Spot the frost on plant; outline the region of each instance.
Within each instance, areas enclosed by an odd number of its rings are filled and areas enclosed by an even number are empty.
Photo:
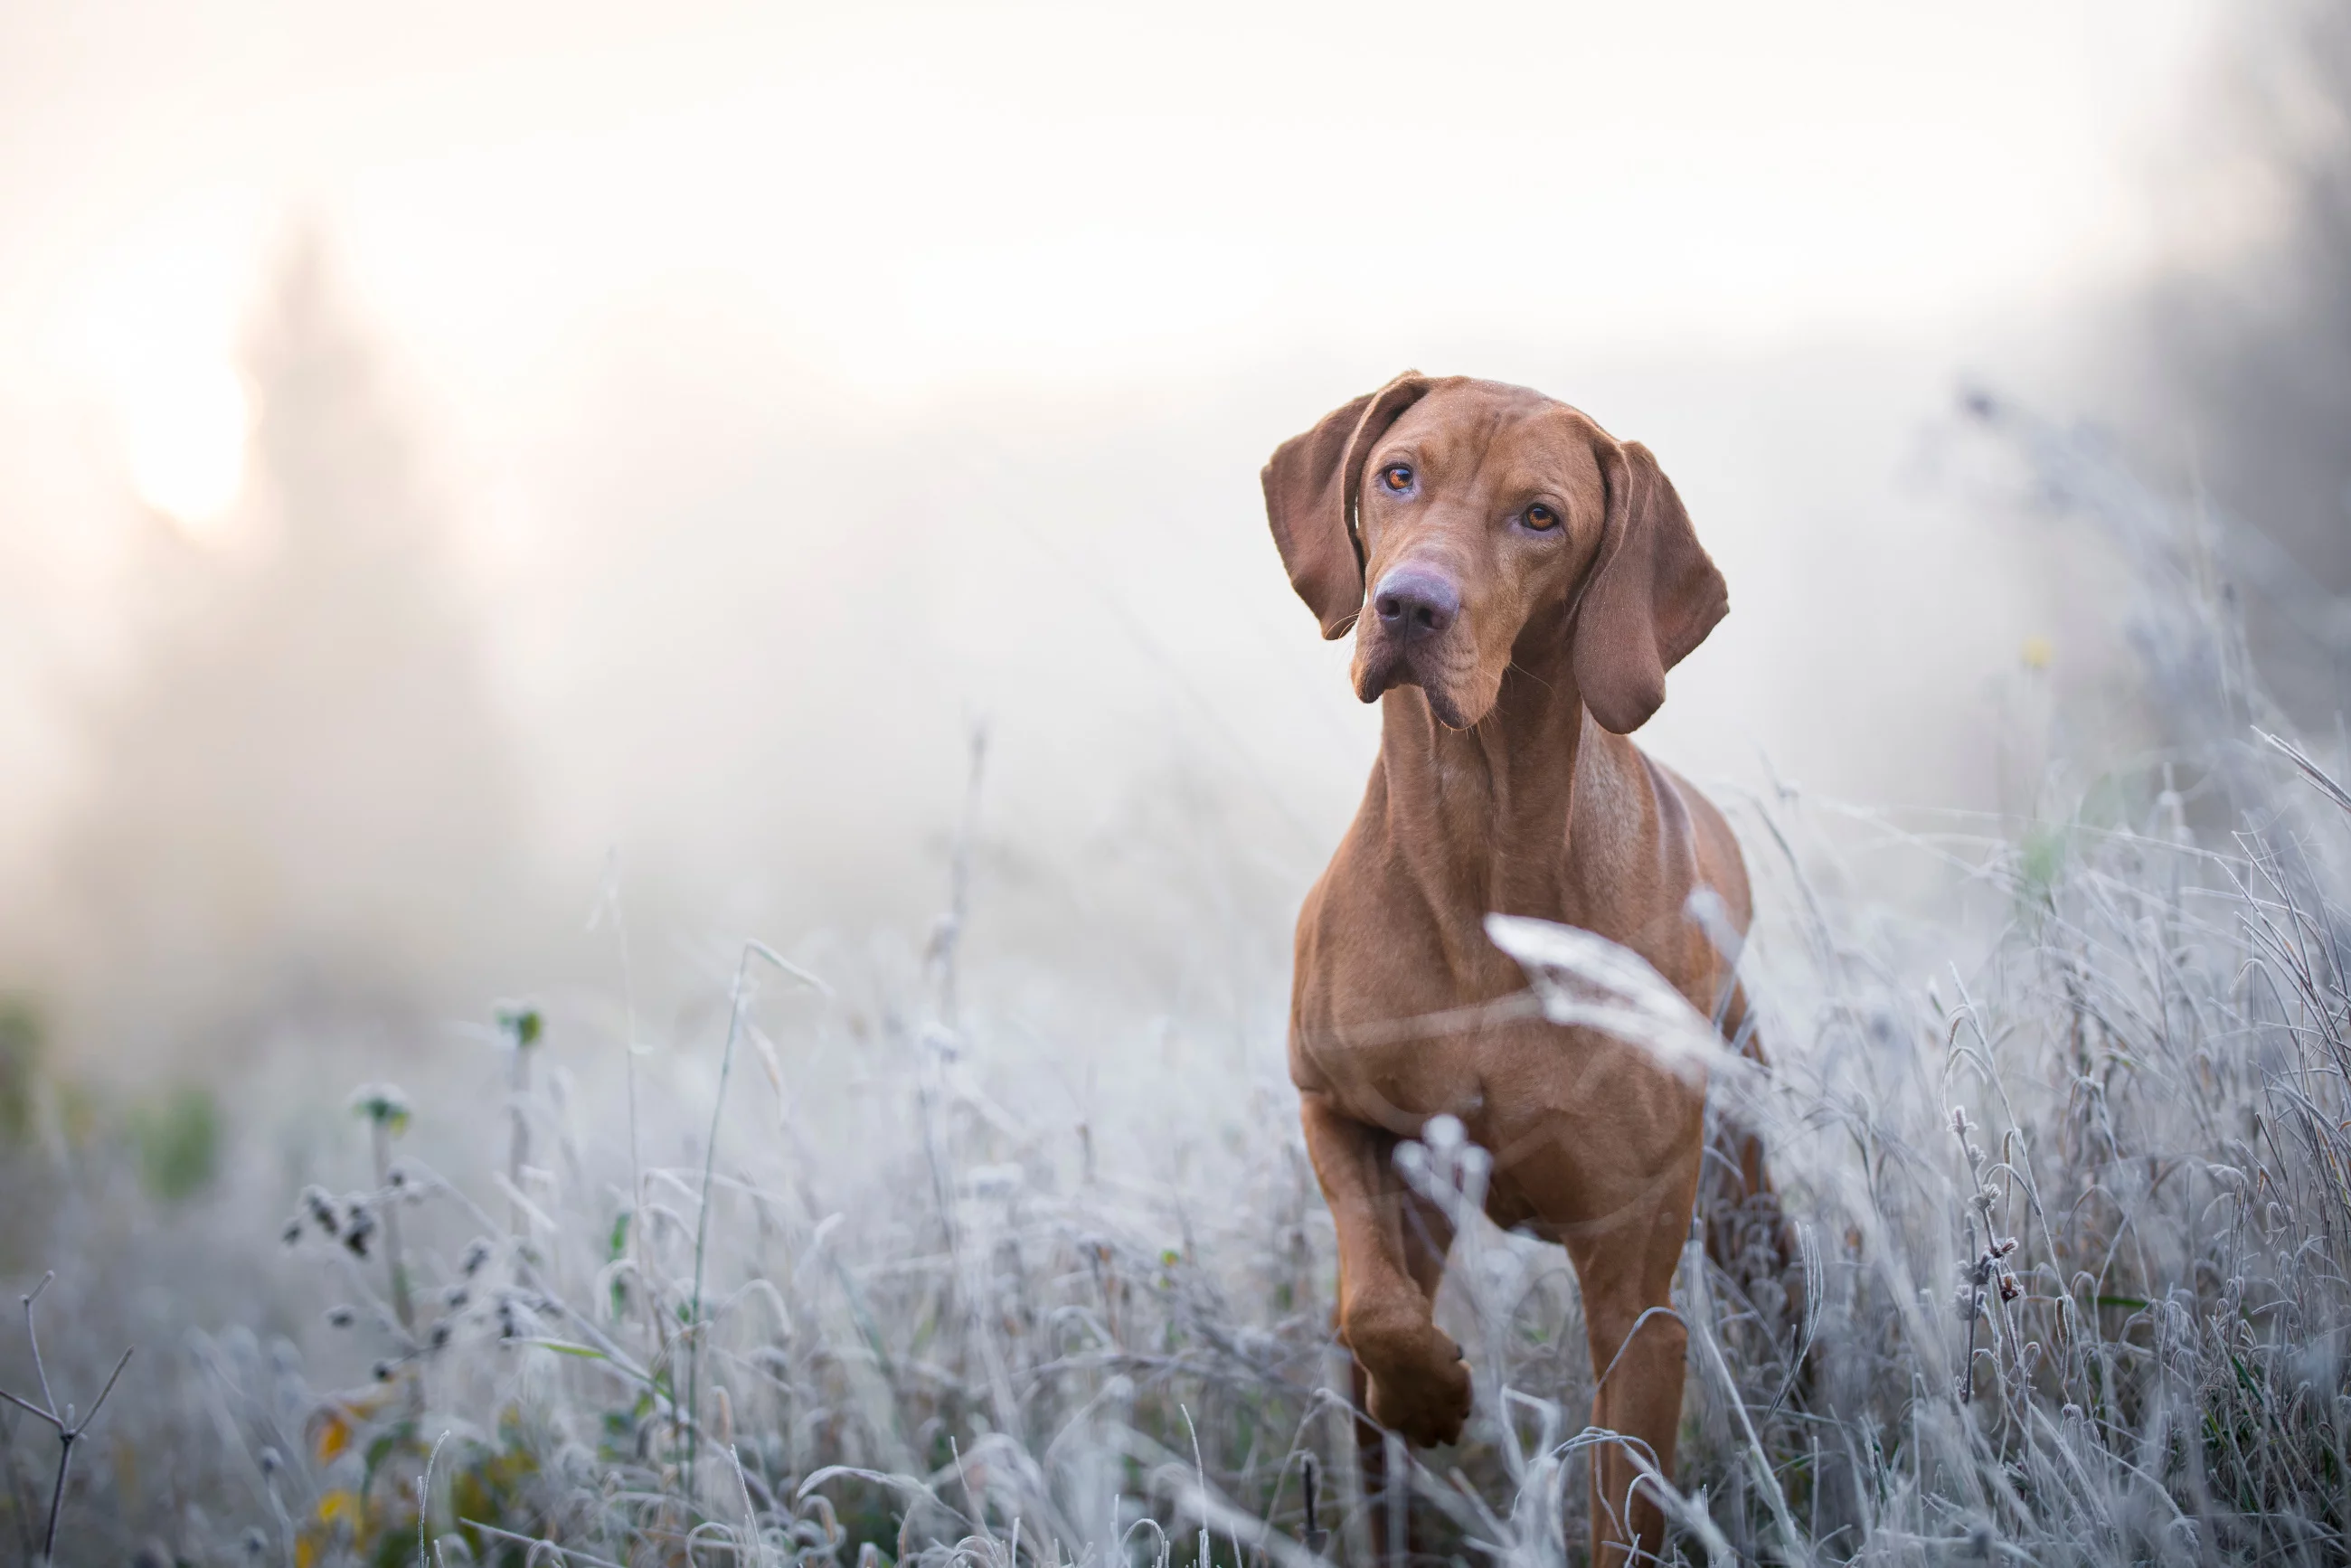
[[[948,1563],[1366,1561],[1389,1528],[1363,1507],[1343,1357],[1330,1334],[1333,1247],[1280,1063],[1280,954],[1242,1007],[1136,1006],[1114,1092],[1087,1079],[1096,1040],[1058,1015],[1051,955],[1014,962],[978,940],[989,916],[976,789],[950,857],[946,920],[901,951],[727,943],[703,952],[699,1009],[665,1045],[631,1011],[547,999],[493,1014],[475,1080],[362,1088],[316,1153],[203,1244],[237,1263],[239,1310],[152,1333],[107,1412],[119,1457],[72,1465],[60,1539],[122,1561],[152,1534],[205,1562]],[[1718,1269],[1693,1236],[1674,1299],[1693,1357],[1678,1473],[1656,1478],[1687,1561],[2186,1563],[2351,1558],[2351,805],[2343,758],[2263,703],[2201,529],[2099,449],[1986,397],[1970,407],[2038,507],[2101,532],[2134,574],[2129,622],[2156,747],[2145,757],[2058,758],[2029,821],[1858,811],[1775,789],[1740,814],[1761,904],[1755,943],[1735,956],[1771,1065],[1748,1062],[1637,959],[1582,931],[1498,917],[1490,933],[1530,977],[1508,1007],[1615,1033],[1709,1081],[1716,1106],[1762,1134],[1802,1256],[1800,1275]],[[1558,1249],[1476,1218],[1495,1157],[1441,1121],[1395,1154],[1407,1180],[1463,1221],[1438,1319],[1472,1361],[1480,1404],[1457,1448],[1413,1455],[1410,1541],[1431,1559],[1549,1565],[1581,1550],[1591,1383],[1573,1276]],[[4,1540],[37,1548],[58,1428],[12,1407]],[[1901,904],[1865,897],[1842,866],[1862,853],[1914,855],[1941,880]],[[48,1354],[94,1388],[122,1343],[90,1328]],[[110,1333],[136,1313],[93,1291],[86,1317]],[[110,1210],[75,1209],[91,1259]]]

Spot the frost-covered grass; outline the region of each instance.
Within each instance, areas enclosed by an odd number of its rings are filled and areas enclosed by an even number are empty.
[[[365,1089],[301,1158],[244,1148],[208,1202],[175,1207],[122,1173],[141,1136],[11,1083],[13,1231],[48,1249],[44,1349],[59,1403],[88,1398],[129,1339],[141,1352],[78,1453],[59,1535],[62,1562],[121,1562],[151,1540],[190,1562],[951,1563],[1364,1560],[1400,1525],[1434,1559],[1548,1563],[1583,1554],[1590,1381],[1572,1274],[1555,1249],[1473,1225],[1458,1243],[1440,1313],[1479,1373],[1479,1412],[1458,1448],[1416,1455],[1409,1521],[1363,1507],[1330,1312],[1333,1248],[1280,1071],[1278,990],[1139,1020],[1109,1049],[1052,1021],[1053,955],[996,978],[958,951],[987,903],[965,844],[927,950],[742,945],[712,967],[707,1018],[654,1047],[622,978],[607,1006],[507,1009],[465,1071]],[[2129,627],[2153,739],[2133,757],[2054,755],[2034,810],[1999,820],[1859,811],[1779,792],[1735,803],[1767,908],[1744,965],[1777,1066],[1734,1096],[1767,1135],[1810,1288],[1736,1287],[1692,1240],[1677,1298],[1693,1333],[1674,1549],[1693,1560],[2339,1563],[2351,1553],[2345,1329],[2351,1326],[2351,802],[2334,746],[2281,747],[2230,615],[2223,538],[2146,492],[2098,449],[1984,402],[1976,410],[2052,507],[2107,529],[2136,583]],[[14,1415],[0,1540],[30,1554],[45,1522],[55,1436]],[[1442,1143],[1410,1153],[1423,1182],[1475,1185],[1475,1154]],[[1888,861],[1903,865],[1899,904],[1867,893]],[[29,1366],[8,1341],[0,1383],[21,1394]]]

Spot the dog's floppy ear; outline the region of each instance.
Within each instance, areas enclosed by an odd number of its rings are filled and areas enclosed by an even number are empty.
[[[1326,641],[1342,636],[1353,626],[1364,599],[1364,554],[1357,522],[1363,465],[1370,447],[1431,384],[1416,371],[1406,371],[1374,392],[1354,399],[1323,417],[1311,429],[1281,444],[1260,474],[1269,521],[1292,586],[1319,621]]]
[[[1695,535],[1686,509],[1650,451],[1637,443],[1618,444],[1604,435],[1596,444],[1607,493],[1604,529],[1572,627],[1573,667],[1583,702],[1602,727],[1619,735],[1635,731],[1653,716],[1666,695],[1666,673],[1699,644],[1728,611],[1727,585]]]

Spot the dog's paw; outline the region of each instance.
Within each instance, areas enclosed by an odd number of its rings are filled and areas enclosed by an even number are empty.
[[[1458,1442],[1472,1407],[1473,1387],[1470,1371],[1458,1346],[1447,1335],[1432,1332],[1434,1353],[1416,1365],[1397,1366],[1371,1373],[1366,1404],[1372,1419],[1416,1445],[1429,1447]]]

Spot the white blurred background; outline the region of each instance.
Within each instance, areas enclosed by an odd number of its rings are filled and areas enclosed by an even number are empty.
[[[683,933],[914,932],[940,901],[974,725],[990,737],[983,810],[999,942],[1050,967],[1142,950],[1168,904],[1219,908],[1276,994],[1288,915],[1353,806],[1375,734],[1273,557],[1255,476],[1275,443],[1407,365],[1537,384],[1659,452],[1732,585],[1733,616],[1675,676],[1654,748],[1729,789],[1782,779],[1848,799],[2000,809],[2011,786],[1995,736],[2050,679],[2095,690],[2097,563],[1970,494],[1944,457],[1955,390],[1977,380],[2126,428],[2198,484],[2248,449],[2203,398],[2253,319],[2300,342],[2287,273],[2309,211],[2294,159],[2341,140],[2308,37],[2331,12],[2160,0],[1974,4],[1047,6],[169,5],[99,3],[0,11],[0,989],[31,998],[74,1060],[182,1077],[288,1010],[481,1015],[483,1000],[610,959],[580,946],[580,915],[617,884],[652,949]],[[2339,575],[2345,513],[2319,479],[2281,536]]]

